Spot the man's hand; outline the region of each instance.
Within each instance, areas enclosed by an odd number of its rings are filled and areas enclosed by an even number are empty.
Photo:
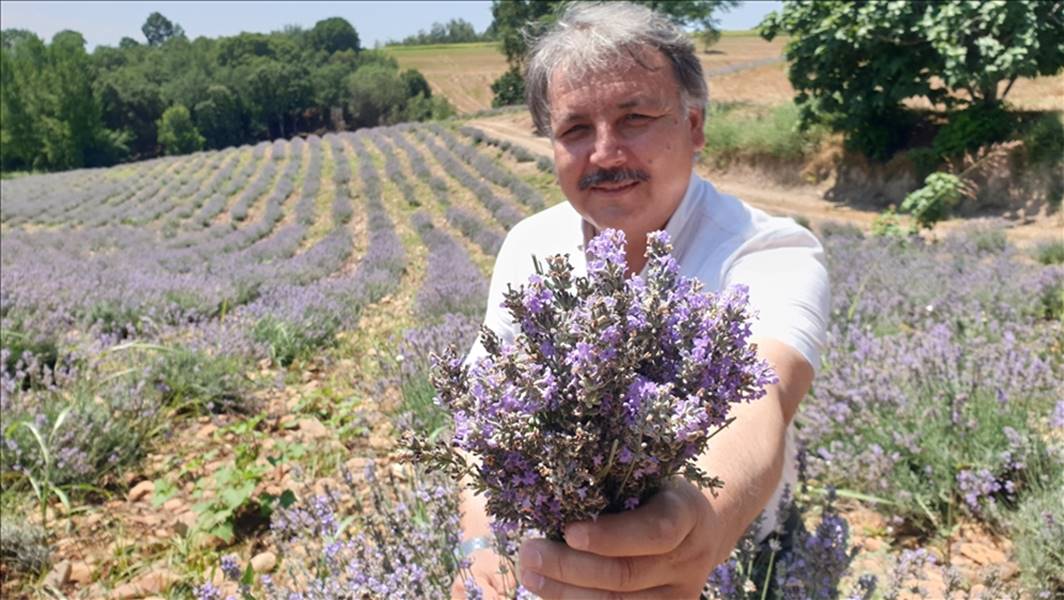
[[[736,541],[719,535],[718,516],[710,502],[697,487],[682,478],[675,478],[644,505],[631,511],[600,516],[597,520],[571,524],[565,530],[565,544],[539,539],[525,540],[520,549],[518,563],[519,579],[525,587],[544,599],[613,599],[622,598],[693,599],[698,597],[712,569],[727,558]]]

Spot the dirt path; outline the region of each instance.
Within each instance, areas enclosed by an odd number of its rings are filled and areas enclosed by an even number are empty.
[[[856,208],[824,198],[826,187],[822,185],[782,186],[750,174],[711,172],[700,164],[697,171],[716,185],[722,192],[736,196],[756,207],[775,215],[803,217],[811,222],[834,221],[853,224],[868,231],[879,212],[865,208]],[[530,116],[525,113],[511,113],[497,116],[470,120],[467,124],[482,130],[490,136],[523,146],[534,154],[552,158],[553,154],[549,139],[533,135]],[[1026,222],[1008,221],[1007,234],[1010,240],[1020,246],[1028,246],[1052,239],[1064,239],[1064,210],[1051,215],[1042,215]],[[970,220],[956,218],[942,222],[939,226],[940,231],[948,231],[970,224]]]

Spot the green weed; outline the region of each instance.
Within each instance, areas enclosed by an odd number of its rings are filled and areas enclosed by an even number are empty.
[[[817,148],[827,132],[826,128],[814,127],[804,131],[798,130],[799,110],[792,102],[770,108],[752,107],[735,103],[712,104],[707,116],[705,130],[706,139],[705,154],[715,161],[725,163],[741,159],[771,158],[782,160],[801,160]]]

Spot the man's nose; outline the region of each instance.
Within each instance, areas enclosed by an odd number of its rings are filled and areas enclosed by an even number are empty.
[[[612,168],[622,165],[626,160],[624,147],[616,132],[611,127],[605,126],[596,129],[596,137],[593,151],[590,158],[590,162],[601,168]]]

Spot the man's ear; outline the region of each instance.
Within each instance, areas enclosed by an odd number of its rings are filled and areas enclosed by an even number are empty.
[[[700,152],[705,147],[705,116],[706,112],[704,108],[694,107],[688,110],[688,120],[690,127],[690,132],[693,146],[696,152]]]

